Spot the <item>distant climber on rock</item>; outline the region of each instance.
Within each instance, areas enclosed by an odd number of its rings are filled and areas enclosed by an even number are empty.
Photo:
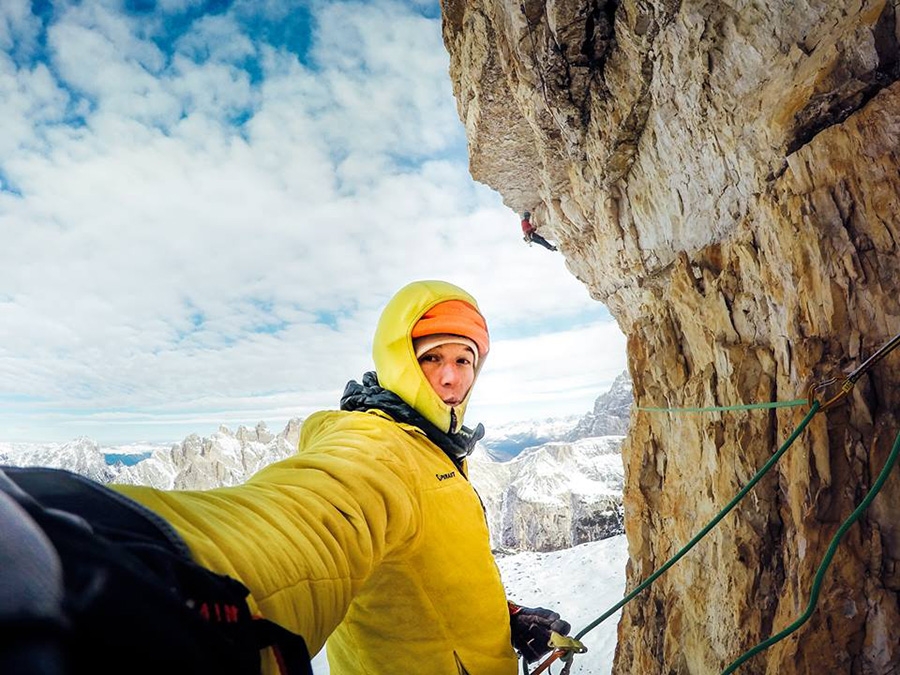
[[[522,216],[521,225],[525,241],[529,243],[535,242],[551,251],[556,251],[558,250],[556,246],[550,243],[539,234],[538,234],[534,225],[532,224],[530,219],[531,215],[529,211],[525,211]]]

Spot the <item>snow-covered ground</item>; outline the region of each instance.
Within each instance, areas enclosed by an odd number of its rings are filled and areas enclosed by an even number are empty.
[[[568,549],[548,553],[526,552],[499,557],[498,564],[510,599],[525,606],[542,606],[554,609],[573,625],[573,635],[593,621],[622,598],[625,590],[625,566],[627,558],[627,548],[624,534],[599,541],[587,543]],[[588,648],[588,653],[576,657],[571,671],[573,675],[607,675],[611,673],[616,641],[616,626],[619,616],[619,611],[586,635],[582,640]],[[324,650],[313,659],[314,675],[327,675],[329,671]],[[560,668],[552,667],[555,673]]]

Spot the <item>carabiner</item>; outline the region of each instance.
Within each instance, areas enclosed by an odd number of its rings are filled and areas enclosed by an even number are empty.
[[[829,409],[845,398],[853,388],[856,382],[879,361],[900,345],[900,334],[896,334],[893,338],[883,345],[842,381],[841,387],[838,393],[820,405],[819,412]],[[838,378],[831,378],[818,384],[811,385],[808,392],[808,401],[810,406],[814,404],[816,392],[823,391],[837,382]]]
[[[587,648],[582,642],[575,638],[552,631],[549,643],[554,648],[576,654],[582,654],[587,652]]]
[[[825,411],[841,402],[848,395],[855,385],[855,381],[850,378],[845,378],[842,382],[840,389],[836,394],[827,399],[824,403],[820,403],[819,412]],[[838,382],[838,378],[833,377],[817,384],[813,384],[808,391],[808,402],[811,407],[816,400],[816,392],[824,392],[830,387]]]
[[[530,675],[539,675],[548,669],[550,665],[558,659],[562,659],[566,664],[561,674],[569,672],[574,654],[581,654],[587,652],[587,647],[577,639],[572,637],[562,635],[553,630],[548,644],[555,649]]]

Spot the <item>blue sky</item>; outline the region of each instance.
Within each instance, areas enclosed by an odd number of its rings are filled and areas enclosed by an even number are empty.
[[[0,5],[0,263],[0,441],[63,441],[84,435],[104,443],[180,440],[184,435],[263,421],[277,432],[287,419],[336,405],[344,384],[370,368],[371,337],[378,314],[392,292],[413,279],[440,278],[459,284],[475,295],[488,319],[494,343],[466,420],[490,423],[582,413],[625,367],[624,338],[608,313],[566,269],[563,256],[523,243],[516,214],[468,175],[465,139],[452,95],[437,3],[146,0],[69,2],[5,0]]]

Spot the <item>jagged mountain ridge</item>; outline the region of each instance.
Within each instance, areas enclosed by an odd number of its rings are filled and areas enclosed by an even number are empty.
[[[615,379],[609,390],[596,399],[592,411],[583,416],[565,438],[564,440],[573,441],[583,438],[616,435],[627,435],[630,418],[630,413],[633,402],[633,384],[630,373],[626,370]]]
[[[626,371],[615,380],[610,390],[597,397],[592,411],[585,416],[515,423],[501,426],[479,444],[470,461],[470,477],[485,505],[492,534],[492,545],[499,550],[553,551],[612,536],[623,532],[623,470],[620,452],[632,400],[630,378]],[[161,489],[203,489],[240,484],[265,465],[285,458],[296,451],[302,420],[294,417],[279,434],[272,434],[262,421],[253,429],[242,426],[233,432],[223,425],[209,437],[192,434],[170,447],[138,445],[102,449],[95,441],[83,437],[64,444],[36,445],[0,445],[0,463],[43,466],[67,469],[101,482],[147,485]],[[110,462],[110,457],[135,456],[136,462]],[[509,458],[499,449],[517,445],[516,456]]]
[[[487,429],[482,443],[491,457],[499,461],[506,461],[515,457],[525,450],[555,441],[576,441],[580,439],[607,436],[623,436],[627,433],[633,399],[631,375],[626,370],[615,379],[610,389],[598,396],[591,411],[581,416],[514,422]]]
[[[552,551],[622,533],[622,488],[621,435],[566,442],[556,442],[532,448],[509,462],[496,462],[480,444],[470,461],[470,478],[484,501],[495,549]],[[204,489],[241,483],[264,466],[295,453],[302,420],[293,418],[279,434],[273,435],[262,422],[252,429],[240,426],[235,433],[223,426],[208,438],[193,434],[174,446],[153,448],[149,456],[132,464],[107,462],[109,454],[146,454],[148,446],[103,449],[91,439],[81,438],[63,445],[0,447],[0,462],[20,466],[36,465],[67,469],[98,481],[146,485],[162,489]]]
[[[518,421],[487,427],[485,437],[479,442],[490,457],[500,462],[511,460],[527,449],[566,438],[582,419],[578,416],[568,416],[561,418],[549,418],[537,420],[528,420]]]
[[[554,442],[530,449],[508,462],[494,462],[482,451],[476,451],[470,459],[470,477],[485,506],[494,547],[498,549],[553,551],[607,538],[622,532],[624,515],[622,496],[624,477],[621,455],[623,436],[606,436],[567,442]]]
[[[111,482],[117,474],[117,468],[107,463],[104,453],[96,442],[86,437],[78,437],[69,442],[60,444],[0,444],[0,464],[19,466],[41,466],[66,469],[100,482]]]
[[[41,466],[65,469],[103,483],[116,482],[126,484],[146,485],[162,489],[204,489],[241,483],[263,466],[288,456],[296,451],[301,419],[291,419],[278,435],[272,435],[262,421],[253,430],[242,426],[234,433],[224,426],[207,438],[194,433],[170,447],[144,445],[101,448],[97,442],[83,436],[67,443],[38,445],[24,444],[0,445],[0,463],[18,466]],[[109,464],[108,455],[141,455],[149,452],[149,456],[131,464],[120,462]]]
[[[189,435],[182,443],[175,445],[167,452],[156,452],[150,458],[132,466],[124,466],[115,480],[122,483],[150,485],[164,489],[203,489],[240,484],[264,466],[287,457],[296,451],[302,419],[292,418],[280,433],[273,435],[262,421],[252,430],[242,426],[234,433],[223,425],[210,437],[201,437],[196,434]]]
[[[279,434],[273,435],[262,421],[252,429],[241,426],[233,433],[223,425],[210,438],[191,434],[180,443],[164,446],[159,444],[139,443],[104,448],[88,437],[79,437],[67,443],[32,444],[24,443],[0,443],[0,463],[65,468],[101,482],[121,482],[131,484],[145,484],[164,489],[201,489],[212,486],[237,484],[266,464],[288,456],[296,448],[302,419],[293,417]],[[488,456],[498,461],[506,461],[526,450],[556,441],[572,442],[585,438],[624,435],[628,426],[632,396],[630,375],[625,370],[613,383],[610,389],[598,396],[591,411],[582,416],[521,421],[490,427],[480,443]],[[109,458],[122,460],[133,456],[134,461],[123,461],[121,467]],[[214,451],[215,445],[221,446],[221,452]]]

